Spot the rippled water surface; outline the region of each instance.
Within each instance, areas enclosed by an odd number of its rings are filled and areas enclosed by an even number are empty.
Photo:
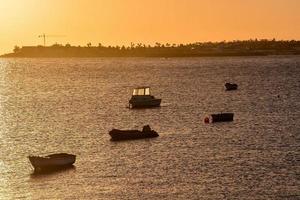
[[[154,58],[61,59],[0,59],[0,199],[201,199],[300,199],[300,193],[300,63],[300,57],[246,57],[224,58],[174,58],[170,59]],[[74,168],[49,174],[33,174],[33,170],[27,158],[28,155],[45,155],[60,152],[76,153],[77,159]],[[162,99],[162,107],[155,109],[131,110],[127,108],[132,88],[143,85],[151,86],[153,95]],[[121,142],[111,142],[108,133],[112,128],[127,129],[140,129],[147,123],[160,134],[159,138]],[[234,122],[215,124],[204,124],[203,119],[210,114],[219,112],[235,112]],[[238,91],[224,92],[224,83],[228,81],[238,83],[239,87]]]

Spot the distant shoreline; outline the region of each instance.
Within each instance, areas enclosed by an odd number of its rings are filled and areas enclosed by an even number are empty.
[[[0,55],[0,58],[25,58],[23,59],[30,58],[167,58],[165,59],[172,58],[209,58],[236,57],[265,57],[272,56],[276,57],[285,56],[299,56],[300,54],[300,53],[296,54],[275,54],[255,55],[212,55],[208,55],[188,56],[167,56],[169,57],[163,56],[39,56],[41,57],[35,56],[10,56]]]
[[[244,40],[246,41],[218,42],[193,43],[191,44],[163,44],[157,43],[153,46],[141,44],[133,44],[129,47],[121,46],[103,46],[100,44],[97,46],[92,46],[90,43],[85,46],[72,46],[69,44],[64,45],[56,44],[49,46],[25,46],[21,47],[15,46],[13,51],[15,52],[2,55],[0,57],[9,58],[9,57],[18,58],[72,58],[76,57],[83,58],[120,57],[164,57],[168,58],[175,57],[223,57],[246,56],[258,56],[281,55],[300,55],[300,41],[293,40],[289,41],[263,40]]]
[[[0,55],[0,58],[195,58],[200,57],[198,58],[207,57],[257,57],[276,56],[295,56],[300,55],[300,53],[296,51],[296,53],[273,54],[209,54],[195,55],[191,55],[165,56],[161,55],[153,56],[142,56],[144,55],[136,56],[88,56],[67,56],[63,55],[51,56],[27,56],[29,55],[19,56],[8,54]]]

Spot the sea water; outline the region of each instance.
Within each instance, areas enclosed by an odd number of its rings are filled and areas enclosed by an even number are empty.
[[[0,199],[300,199],[300,169],[300,56],[268,56],[264,57],[185,58],[98,58],[0,59]],[[44,155],[61,152],[76,154],[77,158],[73,168],[46,174],[34,174],[27,155]],[[133,88],[139,86],[150,86],[153,96],[162,99],[161,107],[152,109],[128,109],[128,104]],[[160,134],[159,138],[120,142],[112,142],[108,133],[111,129],[140,129],[147,124]],[[212,113],[234,112],[234,122],[225,123],[204,124],[204,119]],[[236,91],[225,91],[224,84],[227,82],[237,83],[239,87]]]

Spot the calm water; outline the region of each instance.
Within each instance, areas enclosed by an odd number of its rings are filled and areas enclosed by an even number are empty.
[[[247,57],[225,58],[174,58],[170,59],[152,58],[63,59],[0,59],[0,199],[300,199],[300,57]],[[58,152],[66,152],[76,154],[77,158],[74,168],[50,174],[35,175],[27,158],[28,155],[44,155]],[[131,110],[127,108],[132,88],[141,85],[152,86],[152,94],[163,99],[161,108],[142,110]],[[159,138],[115,143],[110,141],[108,131],[114,128],[126,129],[130,128],[141,129],[147,123],[160,134]],[[212,112],[235,112],[235,119],[233,123],[204,124],[203,119]],[[239,83],[239,90],[225,93],[223,85],[227,81]]]

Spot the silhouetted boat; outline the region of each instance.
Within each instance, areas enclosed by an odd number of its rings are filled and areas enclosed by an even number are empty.
[[[147,126],[144,126],[142,131],[136,130],[122,130],[114,129],[109,132],[110,137],[111,135],[111,139],[112,141],[125,140],[137,139],[148,138],[157,137],[159,136],[157,132],[151,129],[149,125],[145,125]]]
[[[230,91],[228,90],[237,90],[238,86],[237,84],[233,83],[227,83],[225,84],[226,90]]]
[[[155,107],[159,107],[161,103],[161,99],[156,99],[154,96],[150,95],[150,88],[148,87],[141,87],[133,89],[133,93],[131,98],[129,101],[129,106],[132,108],[138,108]]]
[[[211,115],[212,119],[212,122],[222,122],[233,121],[234,113],[222,113],[218,114],[213,114]]]
[[[31,163],[35,170],[47,170],[63,168],[71,166],[75,163],[76,157],[75,155],[64,153],[59,153],[57,154],[52,154],[44,157],[36,156],[30,156],[28,157]]]

